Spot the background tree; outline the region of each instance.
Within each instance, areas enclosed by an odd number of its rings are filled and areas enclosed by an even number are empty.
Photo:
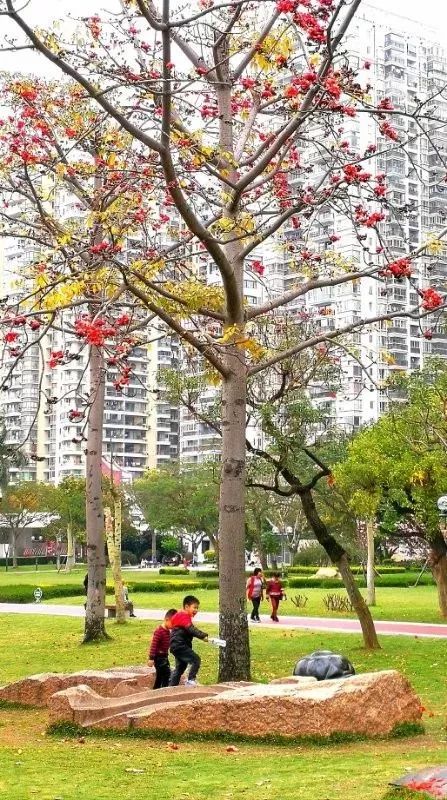
[[[82,97],[88,96],[105,117],[127,133],[149,179],[151,198],[162,200],[177,213],[161,214],[152,227],[152,246],[133,262],[114,253],[113,262],[127,291],[208,362],[210,377],[221,381],[222,468],[220,490],[220,632],[229,644],[220,654],[220,679],[248,678],[250,667],[244,587],[244,518],[246,395],[248,379],[300,352],[394,316],[419,318],[444,306],[438,291],[417,281],[418,257],[427,248],[412,250],[396,259],[380,239],[379,223],[394,210],[388,200],[385,176],[366,171],[377,144],[371,142],[363,153],[340,145],[338,129],[343,120],[359,112],[368,114],[374,122],[384,148],[405,147],[392,123],[395,112],[389,98],[373,102],[364,76],[357,76],[341,43],[361,2],[319,0],[303,12],[299,0],[279,0],[255,5],[245,0],[229,5],[199,5],[187,12],[171,7],[168,0],[159,7],[150,0],[123,3],[121,13],[100,17],[95,6],[76,36],[61,29],[43,32],[29,25],[14,0],[1,0],[1,13],[22,30],[27,42],[77,84]],[[265,352],[252,333],[253,320],[272,320],[275,312],[315,289],[373,277],[384,280],[399,278],[412,281],[421,301],[405,313],[389,311],[324,331],[287,349]],[[293,262],[298,278],[292,289],[251,308],[244,301],[244,269],[258,274],[264,270],[254,250],[288,224],[301,231],[302,243]],[[355,239],[362,243],[363,263],[349,263],[335,248],[319,253],[312,246],[311,229],[329,203],[345,214]],[[116,246],[116,236],[97,220],[102,240],[93,244],[98,265]],[[79,258],[79,242],[67,242],[63,267],[50,280],[65,281]],[[222,279],[214,290],[202,281],[196,261],[205,253]],[[415,113],[422,133],[429,124],[421,106]],[[372,249],[365,244],[366,228],[378,233]],[[39,90],[27,84],[22,91],[28,103]],[[170,234],[160,241],[159,230],[166,223]],[[173,216],[182,221],[172,237]],[[307,502],[307,513],[317,526],[312,506]],[[291,171],[300,174],[297,183],[288,180]],[[310,158],[300,159],[303,147]],[[180,50],[186,67],[176,58]],[[101,371],[96,369],[97,387]]]
[[[153,528],[163,532],[174,531],[180,536],[186,534],[192,548],[192,556],[196,555],[197,548],[205,535],[210,538],[214,550],[218,551],[217,531],[218,521],[218,482],[214,464],[205,463],[201,465],[186,465],[182,468],[177,464],[161,470],[151,470],[142,478],[135,481],[132,487],[132,494],[138,506],[142,511],[148,524]]]
[[[76,543],[79,537],[85,535],[86,525],[86,505],[85,501],[86,485],[85,479],[68,476],[58,486],[54,487],[48,502],[49,506],[59,518],[57,526],[66,532],[67,542],[67,556],[65,570],[70,571],[75,563]]]
[[[425,369],[408,377],[397,378],[390,392],[400,391],[402,400],[393,404],[391,411],[371,427],[360,433],[349,446],[347,460],[335,469],[334,476],[337,487],[349,497],[353,508],[367,508],[375,518],[383,535],[404,541],[419,538],[427,542],[429,554],[429,563],[438,588],[439,605],[442,616],[447,616],[447,545],[440,529],[436,500],[445,493],[447,484],[447,369],[442,361],[434,360]]]
[[[50,523],[48,508],[48,489],[47,485],[34,482],[23,482],[8,486],[3,494],[1,512],[4,526],[9,529],[12,548],[12,567],[17,569],[18,561],[18,545],[27,528],[31,528],[36,525],[43,528]]]

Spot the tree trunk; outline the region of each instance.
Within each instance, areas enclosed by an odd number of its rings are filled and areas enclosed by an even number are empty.
[[[90,349],[89,369],[90,373],[90,389],[86,465],[86,508],[88,587],[87,604],[85,621],[84,642],[99,641],[109,637],[106,633],[104,624],[106,577],[106,560],[104,534],[104,516],[102,498],[101,471],[103,436],[103,424],[105,380],[104,362],[102,352],[93,345]]]
[[[367,545],[367,573],[366,577],[367,583],[367,606],[376,606],[375,581],[375,565],[374,536],[374,523],[368,520],[366,525]]]
[[[67,554],[65,567],[65,571],[68,572],[74,567],[75,563],[75,542],[71,522],[67,526]]]
[[[105,531],[110,565],[111,565],[114,588],[116,612],[116,624],[124,624],[126,621],[124,593],[121,569],[121,532],[120,528],[121,520],[121,504],[119,500],[115,500],[115,520],[113,521],[110,508],[104,508]],[[120,519],[117,525],[117,518]]]
[[[245,593],[245,433],[246,423],[246,379],[243,352],[234,345],[226,357],[233,374],[223,382],[222,395],[222,466],[220,494],[219,541],[219,607],[220,637],[227,641],[227,647],[220,649],[219,670],[219,681],[250,680],[250,656]]]
[[[18,545],[19,531],[12,528],[11,530],[12,550],[12,568],[16,570],[18,566],[17,545]]]
[[[437,586],[439,609],[442,617],[447,619],[447,546],[445,540],[439,533],[430,543],[430,548],[428,562]]]
[[[157,561],[157,540],[156,533],[153,529],[152,531],[151,544],[151,556],[152,562],[154,567]]]
[[[371,614],[358,588],[349,565],[347,554],[344,549],[329,532],[320,517],[316,508],[311,491],[309,490],[299,495],[305,516],[318,541],[323,547],[334,565],[338,567],[349,598],[357,614],[362,630],[364,645],[366,649],[380,649],[374,624]]]

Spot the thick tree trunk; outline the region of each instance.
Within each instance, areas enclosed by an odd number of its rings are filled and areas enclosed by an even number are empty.
[[[375,581],[375,564],[374,535],[374,522],[368,521],[366,526],[367,544],[367,573],[366,577],[367,581],[367,606],[376,606]]]
[[[310,490],[299,495],[305,516],[318,541],[324,548],[334,565],[338,567],[349,598],[356,612],[361,626],[365,648],[372,649],[380,649],[374,624],[371,614],[358,588],[349,565],[347,554],[344,549],[329,532],[320,517],[316,508],[311,491]]]
[[[222,468],[220,493],[219,548],[219,605],[220,637],[227,641],[227,647],[220,650],[219,681],[236,680],[248,680],[250,676],[250,655],[245,593],[245,440],[246,414],[246,379],[243,352],[236,347],[226,356],[233,374],[223,382],[222,397]]]
[[[442,617],[447,619],[447,546],[445,540],[439,533],[435,539],[430,542],[430,549],[428,562],[437,586],[439,609]]]
[[[108,637],[104,625],[106,578],[106,561],[104,531],[104,516],[102,498],[101,471],[103,436],[103,424],[105,381],[104,365],[102,352],[94,346],[90,348],[90,402],[88,424],[86,467],[86,507],[88,586],[87,604],[85,622],[84,642],[99,641]]]
[[[67,555],[65,567],[65,571],[68,572],[74,567],[75,563],[75,541],[74,537],[71,523],[69,523],[67,527]]]

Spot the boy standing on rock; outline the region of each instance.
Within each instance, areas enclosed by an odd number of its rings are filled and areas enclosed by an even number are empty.
[[[201,663],[200,657],[192,648],[192,642],[193,638],[208,640],[208,634],[194,626],[192,621],[199,609],[199,601],[195,596],[189,595],[183,599],[183,610],[176,613],[171,620],[171,628],[170,651],[175,658],[175,668],[171,676],[169,686],[179,686],[180,679],[189,664],[190,668],[186,685],[197,685],[196,679]]]

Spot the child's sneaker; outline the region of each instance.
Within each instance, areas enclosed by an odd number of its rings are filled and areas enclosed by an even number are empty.
[[[185,683],[186,686],[197,686],[199,685],[197,681],[195,680],[186,680]]]

